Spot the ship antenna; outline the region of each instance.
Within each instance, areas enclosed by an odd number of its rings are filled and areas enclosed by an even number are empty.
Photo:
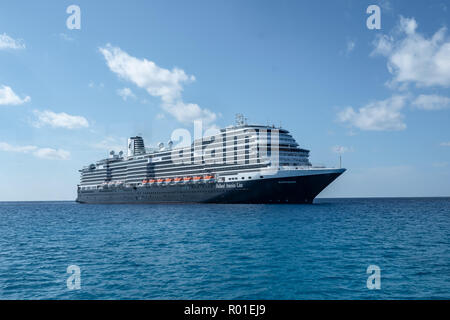
[[[235,118],[236,126],[243,126],[247,124],[247,120],[244,116],[243,114],[239,113],[235,115]]]

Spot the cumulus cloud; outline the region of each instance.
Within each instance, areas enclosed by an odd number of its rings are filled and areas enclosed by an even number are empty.
[[[380,6],[383,10],[384,11],[391,12],[393,9],[393,7],[390,1],[388,0],[382,0],[378,1]]]
[[[42,148],[37,147],[32,145],[22,146],[17,146],[4,142],[0,142],[0,151],[18,153],[31,154],[38,158],[54,160],[68,160],[70,157],[70,152],[62,149]]]
[[[45,159],[56,160],[68,160],[70,157],[70,152],[61,149],[43,148],[39,148],[32,154],[39,158]]]
[[[130,88],[121,88],[123,89],[118,89],[117,92],[118,95],[121,96],[124,101],[127,101],[127,99],[132,98],[136,98],[136,97]]]
[[[406,101],[406,96],[394,96],[385,100],[371,102],[355,111],[352,107],[348,107],[340,112],[338,114],[337,120],[342,123],[349,125],[351,127],[355,127],[361,130],[372,131],[390,131],[403,130],[407,127],[403,121],[404,115],[400,112],[405,105]]]
[[[356,45],[356,41],[352,40],[347,40],[346,49],[346,53],[347,55],[351,53],[354,49]]]
[[[371,55],[381,55],[386,57],[388,61],[387,66],[389,71],[393,76],[391,84],[395,85],[402,83],[404,84],[413,83],[420,87],[441,86],[446,87],[450,87],[450,41],[447,35],[447,29],[444,27],[440,29],[429,38],[417,32],[418,24],[414,18],[407,18],[401,17],[399,24],[395,32],[391,35],[379,35],[374,42],[374,49]]]
[[[47,125],[56,128],[74,129],[81,128],[89,127],[89,123],[85,117],[79,116],[74,116],[63,112],[61,113],[56,113],[49,110],[42,111],[34,110],[34,114],[36,115],[37,119],[34,125],[39,128]]]
[[[125,138],[117,138],[109,136],[100,141],[95,143],[91,145],[93,148],[107,151],[111,151],[112,150],[117,152],[126,150],[126,143],[127,139]]]
[[[165,119],[165,115],[163,113],[159,113],[154,117],[158,120],[160,120]]]
[[[179,121],[185,123],[189,123],[195,120],[201,120],[205,123],[210,123],[216,120],[216,114],[209,110],[200,108],[197,104],[189,103],[185,103],[182,98],[183,85],[195,81],[195,77],[191,75],[187,75],[182,69],[176,68],[170,70],[159,67],[153,62],[146,59],[139,59],[130,55],[119,48],[108,45],[99,49],[105,59],[109,69],[123,79],[131,82],[139,87],[144,89],[152,96],[160,98],[162,102],[162,108],[173,116]]]
[[[91,88],[95,88],[102,89],[104,88],[104,83],[101,82],[99,83],[98,84],[93,81],[90,81],[88,85],[90,89]]]
[[[6,34],[7,33],[2,33],[4,34],[0,34],[0,50],[11,49],[17,50],[20,49],[25,49],[25,45],[22,39],[14,39]]]
[[[442,142],[440,145],[444,147],[450,147],[450,141],[446,142]]]
[[[74,38],[71,37],[65,33],[60,33],[59,36],[61,39],[66,41],[70,42],[74,41]]]
[[[439,110],[446,109],[450,107],[450,98],[444,96],[434,95],[427,95],[421,94],[412,102],[413,106],[414,106],[419,109],[426,110]]]
[[[24,97],[26,98],[21,98],[13,91],[11,87],[5,85],[1,85],[0,88],[0,105],[19,105],[30,101],[31,100],[29,96]]]
[[[4,142],[0,142],[0,150],[3,151],[9,152],[28,153],[36,150],[38,148],[35,146],[30,146],[32,145],[26,146],[14,146]]]
[[[353,148],[348,148],[350,147],[336,145],[331,148],[332,152],[336,153],[341,154],[348,152],[352,152],[353,150]]]

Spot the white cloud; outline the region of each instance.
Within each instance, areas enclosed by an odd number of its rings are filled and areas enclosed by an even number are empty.
[[[38,158],[54,160],[68,160],[70,157],[70,152],[62,149],[42,148],[37,147],[32,145],[24,146],[15,146],[5,142],[0,142],[0,151],[20,153],[31,154]]]
[[[91,88],[97,88],[102,89],[104,88],[104,84],[101,82],[97,84],[95,82],[91,81],[90,81],[88,85],[90,89]]]
[[[418,25],[414,18],[405,18],[401,16],[400,18],[400,22],[399,26],[400,32],[402,31],[408,35],[414,35]]]
[[[9,49],[25,49],[25,45],[22,39],[17,39],[17,40],[12,38],[5,33],[1,34],[0,35],[0,50]]]
[[[122,97],[122,98],[125,102],[128,98],[132,98],[135,99],[136,97],[133,92],[132,92],[130,88],[122,88],[117,90],[117,94]]]
[[[380,0],[379,3],[380,7],[384,10],[383,11],[391,12],[393,9],[391,2],[388,0]]]
[[[63,112],[61,113],[57,113],[47,110],[44,111],[34,110],[34,113],[37,117],[37,121],[33,124],[39,128],[48,125],[55,128],[60,128],[73,129],[80,128],[89,127],[89,123],[85,117],[79,116],[74,116]]]
[[[352,152],[353,150],[353,148],[351,148],[343,146],[336,145],[331,148],[332,152],[336,153],[341,154],[348,152]]]
[[[444,161],[445,162],[434,162],[433,161],[432,166],[438,168],[442,168],[447,167],[449,163]]]
[[[401,17],[399,25],[395,33],[389,36],[385,35],[378,36],[374,43],[375,47],[371,55],[379,54],[386,57],[388,61],[387,65],[389,72],[393,75],[392,84],[409,83],[414,83],[418,86],[423,87],[437,86],[450,87],[450,41],[446,35],[447,29],[444,27],[438,30],[432,37],[428,38],[421,34],[417,33],[418,24],[414,18],[407,18]]]
[[[65,33],[60,33],[59,35],[61,39],[66,41],[70,42],[74,41],[74,38],[71,37]]]
[[[346,50],[346,54],[350,54],[354,49],[356,45],[356,41],[352,40],[347,40]]]
[[[412,103],[416,108],[424,110],[440,110],[445,109],[450,107],[450,98],[442,96],[436,95],[428,95],[420,94]]]
[[[439,145],[445,147],[450,147],[450,141],[448,142],[443,142]]]
[[[107,45],[98,49],[103,55],[110,70],[123,79],[131,82],[141,88],[143,88],[152,96],[161,98],[162,104],[162,108],[173,116],[180,122],[189,123],[195,120],[201,120],[207,124],[216,120],[216,114],[209,110],[200,108],[197,104],[189,103],[185,103],[182,98],[183,85],[195,81],[195,77],[191,75],[187,75],[182,69],[176,68],[170,70],[159,67],[153,62],[146,59],[139,59],[130,55],[119,48]]]
[[[36,150],[38,148],[35,146],[14,146],[4,142],[0,142],[0,151],[13,152],[24,153],[28,153]]]
[[[191,103],[186,103],[182,101],[178,101],[174,103],[167,103],[163,104],[164,110],[169,113],[176,118],[179,122],[186,123],[190,123],[195,120],[199,120],[203,121],[204,125],[209,125],[216,120],[217,116],[215,113],[207,109],[201,109],[197,104]]]
[[[11,87],[3,85],[1,85],[0,88],[0,105],[19,105],[30,101],[32,99],[28,96],[26,96],[26,97],[22,99],[16,94],[14,92]]]
[[[66,151],[67,150],[57,149],[57,150],[50,148],[40,148],[33,152],[33,153],[36,157],[44,159],[57,160],[68,160],[70,157],[70,152]]]
[[[117,138],[113,137],[109,136],[111,137],[107,137],[99,142],[90,145],[94,148],[102,150],[109,151],[113,150],[117,152],[120,151],[124,151],[128,148],[126,148],[127,139],[125,138]]]
[[[388,131],[403,130],[407,127],[403,121],[404,115],[399,111],[404,107],[406,100],[406,96],[394,96],[385,100],[371,102],[356,111],[351,107],[349,107],[338,113],[337,120],[350,126],[358,128],[361,130],[374,131]]]
[[[373,51],[371,52],[371,56],[374,56],[378,54],[380,55],[387,56],[392,52],[393,48],[393,44],[394,40],[392,36],[377,34],[377,35],[373,43],[375,47]]]

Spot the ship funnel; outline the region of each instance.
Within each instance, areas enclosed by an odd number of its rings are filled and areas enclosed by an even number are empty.
[[[158,146],[159,150],[163,150],[164,146],[164,143],[160,142],[159,144],[158,142]]]
[[[144,142],[142,138],[143,137],[135,136],[137,137],[132,137],[128,139],[128,151],[127,155],[130,156],[138,155],[141,154],[145,154],[145,149]]]

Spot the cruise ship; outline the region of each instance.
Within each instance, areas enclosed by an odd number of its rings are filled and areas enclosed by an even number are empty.
[[[248,124],[243,116],[238,115],[235,125],[222,129],[216,134],[196,139],[188,146],[174,146],[170,140],[166,145],[159,143],[157,148],[145,148],[143,137],[137,136],[128,139],[127,153],[110,151],[110,157],[88,165],[80,170],[81,180],[77,188],[77,202],[82,203],[244,203],[272,203],[311,204],[316,196],[345,171],[345,169],[311,165],[309,158],[309,150],[301,148],[289,132],[281,127]]]

